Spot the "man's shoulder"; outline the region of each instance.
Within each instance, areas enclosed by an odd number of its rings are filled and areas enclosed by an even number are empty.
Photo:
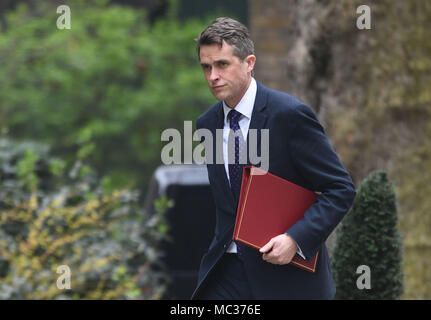
[[[267,103],[269,107],[274,115],[278,115],[282,114],[288,116],[293,116],[303,114],[315,114],[314,110],[304,102],[298,98],[288,93],[281,91],[265,87],[268,93],[268,98]]]

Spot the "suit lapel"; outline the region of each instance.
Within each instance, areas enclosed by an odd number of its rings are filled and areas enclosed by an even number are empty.
[[[255,165],[250,162],[249,153],[250,155],[250,129],[256,130],[257,134],[257,147],[256,149],[259,155],[261,155],[261,129],[265,128],[265,125],[268,117],[266,113],[267,113],[267,89],[262,85],[256,81],[257,85],[257,89],[256,96],[250,123],[249,127],[249,131],[247,135],[247,148],[248,152],[247,155],[248,165]]]
[[[217,164],[217,158],[216,151],[222,151],[221,158],[223,160],[223,141],[220,142],[219,148],[217,148],[217,129],[223,130],[224,126],[224,116],[223,103],[220,101],[217,107],[216,113],[217,115],[216,120],[214,124],[214,127],[210,129],[213,135],[214,139],[213,146],[215,151],[214,154],[215,172],[217,177],[220,177],[222,180],[222,185],[225,192],[228,196],[229,201],[231,202],[233,207],[234,207],[235,200],[233,195],[231,191],[230,185],[227,177],[225,167],[223,162]],[[223,139],[223,134],[219,137]],[[236,214],[236,212],[233,213]]]

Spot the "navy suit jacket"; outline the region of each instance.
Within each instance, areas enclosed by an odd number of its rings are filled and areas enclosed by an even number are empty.
[[[320,251],[315,274],[308,272],[291,265],[274,265],[263,260],[258,250],[240,244],[241,255],[253,295],[257,299],[331,299],[335,293],[335,287],[331,273],[329,260],[325,241],[350,208],[355,196],[355,188],[349,175],[331,146],[313,110],[309,107],[289,94],[270,89],[257,82],[257,92],[249,129],[265,129],[269,129],[269,172],[306,188],[320,193],[316,201],[306,212],[303,218],[286,231],[297,243],[308,260],[319,250]],[[207,164],[208,175],[216,207],[216,222],[214,238],[201,261],[197,286],[191,298],[198,298],[200,288],[204,285],[206,278],[231,243],[238,201],[234,198],[226,174],[224,164],[215,164],[215,154],[213,164]],[[197,119],[196,129],[205,128],[212,132],[214,139],[214,150],[216,150],[216,129],[222,129],[224,125],[224,116],[222,102],[218,102],[205,112]],[[260,136],[258,131],[258,139],[257,150],[260,150]]]

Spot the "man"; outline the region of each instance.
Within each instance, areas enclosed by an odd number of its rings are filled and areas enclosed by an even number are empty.
[[[217,129],[224,129],[223,150],[224,164],[214,162],[207,165],[209,179],[216,206],[216,226],[213,240],[201,261],[197,287],[191,299],[331,299],[335,293],[325,241],[352,205],[355,194],[355,188],[349,176],[328,141],[312,109],[288,94],[266,88],[251,76],[256,60],[253,43],[245,26],[231,18],[218,18],[202,32],[197,41],[197,52],[207,82],[212,93],[219,101],[197,119],[196,127],[210,130],[215,138]],[[238,137],[249,144],[249,129],[269,129],[269,172],[311,190],[319,192],[316,202],[305,212],[304,217],[283,234],[276,236],[259,250],[232,241],[243,163],[238,165]],[[297,252],[307,259],[313,257],[318,250],[319,255],[315,274],[288,264]],[[228,164],[228,140],[229,129],[240,134],[235,135],[235,164]],[[258,150],[262,147],[258,138]]]

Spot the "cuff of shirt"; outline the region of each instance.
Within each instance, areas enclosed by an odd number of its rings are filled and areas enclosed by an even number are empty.
[[[302,251],[300,247],[297,242],[293,239],[295,242],[298,248],[297,252],[296,253],[300,255],[304,260],[306,260],[305,256]],[[287,232],[286,234],[288,234]]]
[[[297,253],[305,260],[306,260],[305,256],[302,251],[300,247],[298,246],[300,245],[297,245],[298,247]]]

